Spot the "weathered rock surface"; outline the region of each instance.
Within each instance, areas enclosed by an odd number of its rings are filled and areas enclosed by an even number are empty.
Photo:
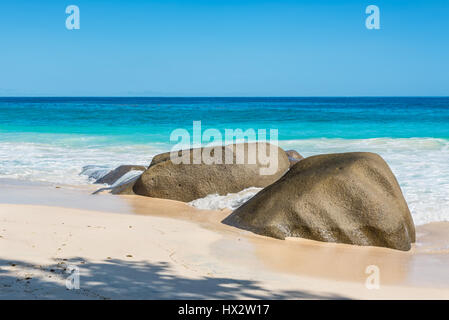
[[[411,215],[396,178],[386,163],[379,155],[371,153],[343,153],[313,156],[300,161],[295,165],[280,179],[260,192],[225,219],[224,223],[240,227],[256,233],[281,239],[288,237],[299,237],[315,240],[369,246],[381,246],[405,251],[411,249],[411,243],[415,242],[415,229]]]
[[[169,199],[187,202],[213,194],[223,195],[237,192],[250,187],[266,187],[281,177],[289,169],[289,162],[284,150],[276,146],[263,142],[257,143],[245,143],[226,146],[199,148],[184,150],[185,159],[184,163],[174,163],[170,158],[170,153],[166,153],[155,156],[149,168],[140,176],[132,187],[132,191],[136,194],[145,196]],[[197,162],[193,160],[199,154],[208,157],[215,157],[215,164],[204,157]],[[129,194],[130,190],[128,187],[124,189]],[[113,191],[113,193],[123,193],[120,191]],[[177,154],[182,155],[181,149]],[[239,155],[244,155],[243,159]]]
[[[143,171],[145,171],[147,168],[143,166],[135,165],[121,165],[104,176],[96,181],[95,183],[98,184],[107,184],[111,185],[118,181],[119,179],[127,173],[134,170]]]
[[[286,153],[288,157],[290,163],[290,167],[291,167],[301,160],[305,158],[296,151],[297,150],[287,150]]]

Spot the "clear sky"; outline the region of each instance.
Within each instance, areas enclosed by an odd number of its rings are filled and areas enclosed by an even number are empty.
[[[2,0],[0,4],[0,96],[379,96],[427,96],[449,96],[449,0],[418,1],[408,0],[369,1],[341,0],[274,1],[226,0],[183,1],[167,0],[160,1],[116,0],[102,1],[88,0],[46,1]],[[365,26],[365,8],[372,3],[380,8],[380,30],[368,30]],[[67,30],[65,7],[72,4],[80,8],[80,30]]]

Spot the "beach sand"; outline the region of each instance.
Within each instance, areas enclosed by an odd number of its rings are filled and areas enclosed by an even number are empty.
[[[265,237],[222,224],[221,220],[229,214],[229,210],[215,211],[198,210],[180,202],[134,196],[90,195],[95,187],[79,188],[1,181],[0,189],[0,299],[238,299],[242,298],[253,299],[267,298],[282,299],[449,299],[449,223],[435,223],[417,227],[417,243],[409,253],[388,249],[325,243],[301,239],[278,240]],[[368,275],[364,272],[369,265],[378,266],[380,273],[380,289],[368,289],[365,284]],[[66,289],[67,270],[71,265],[80,269],[80,290]]]

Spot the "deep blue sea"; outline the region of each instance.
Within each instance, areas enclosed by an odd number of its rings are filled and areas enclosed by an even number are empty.
[[[155,154],[169,150],[176,143],[170,141],[170,134],[176,129],[192,130],[193,121],[201,121],[202,129],[214,128],[223,132],[227,129],[278,129],[279,145],[285,149],[295,149],[305,156],[326,153],[356,151],[369,151],[378,153],[385,158],[398,178],[414,217],[416,223],[449,220],[449,98],[0,98],[0,177],[71,185],[92,183],[92,172],[105,171],[121,164],[141,164],[148,165]]]

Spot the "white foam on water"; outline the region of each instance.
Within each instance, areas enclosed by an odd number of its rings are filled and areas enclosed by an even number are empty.
[[[118,186],[122,184],[125,184],[133,180],[142,174],[144,172],[141,170],[131,170],[122,176],[115,182],[111,185],[111,188]]]
[[[260,191],[262,188],[251,187],[243,190],[237,193],[230,193],[226,195],[222,196],[215,194],[207,195],[206,197],[202,198],[189,202],[189,206],[190,205],[199,209],[219,210],[223,209],[228,208],[233,210],[237,208],[247,201]]]
[[[88,177],[89,179],[90,180],[95,181],[103,177],[111,171],[111,169],[109,166],[95,165],[88,165],[83,167],[81,173],[80,171],[80,175],[84,175]]]
[[[57,184],[80,185],[91,183],[95,181],[120,165],[127,164],[148,166],[150,164],[152,157],[156,154],[166,151],[163,147],[148,145],[115,146],[101,147],[79,147],[19,142],[0,142],[0,178],[5,178],[52,183]]]

